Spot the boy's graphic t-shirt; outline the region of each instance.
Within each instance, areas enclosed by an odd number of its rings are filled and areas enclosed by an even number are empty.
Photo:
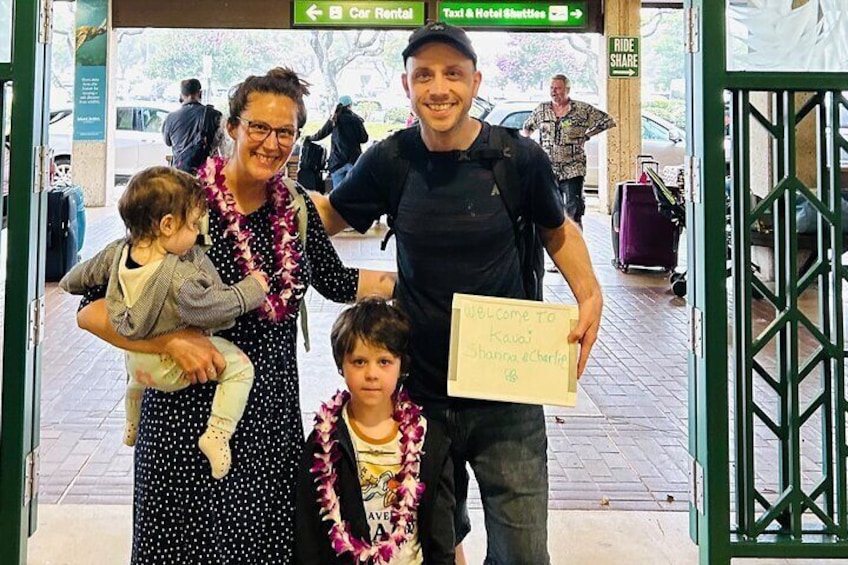
[[[398,483],[396,476],[401,467],[400,448],[400,431],[388,438],[378,439],[365,437],[349,419],[347,409],[343,410],[343,418],[349,430],[357,460],[359,479],[365,511],[371,534],[371,542],[387,539],[392,530],[391,515],[391,507],[395,500]],[[409,527],[412,532],[412,536],[407,543],[401,546],[399,554],[391,561],[389,565],[423,565],[423,557],[417,534],[417,523],[413,522]],[[426,422],[422,416],[422,424],[426,427]]]

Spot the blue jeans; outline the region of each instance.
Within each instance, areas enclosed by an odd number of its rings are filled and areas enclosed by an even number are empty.
[[[455,520],[456,542],[461,542],[471,529],[467,508],[467,493],[469,478],[465,463],[470,464],[480,489],[487,535],[487,555],[483,565],[546,565],[550,563],[547,547],[548,486],[547,443],[543,408],[539,406],[493,402],[478,405],[457,407],[434,406],[425,408],[427,417],[442,422],[447,429],[451,442],[451,453],[454,463],[457,506]]]
[[[583,192],[584,177],[582,176],[572,178],[558,181],[558,187],[562,195],[564,203],[564,208],[566,215],[582,227],[582,218],[585,212],[585,200]]]
[[[332,185],[333,189],[337,188],[346,177],[349,171],[353,168],[353,164],[346,164],[331,173]]]

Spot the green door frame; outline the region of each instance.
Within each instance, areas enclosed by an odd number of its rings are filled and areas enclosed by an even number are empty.
[[[816,111],[820,123],[829,126],[838,123],[839,91],[848,90],[848,73],[775,73],[727,71],[726,53],[726,0],[686,0],[687,20],[695,34],[687,64],[690,186],[687,208],[691,350],[689,357],[689,444],[693,493],[690,509],[690,535],[698,544],[701,565],[728,565],[734,557],[848,558],[848,505],[846,500],[845,351],[841,286],[848,277],[848,270],[841,263],[842,248],[838,172],[839,148],[848,146],[836,127],[819,127],[819,149],[819,194],[801,188],[795,172],[795,128],[803,116]],[[762,205],[750,205],[750,119],[758,120],[773,137],[776,183]],[[818,198],[817,260],[808,276],[798,277],[796,253],[794,206],[799,193]],[[754,221],[773,209],[776,282],[774,292],[758,281],[751,271],[751,231]],[[770,429],[778,446],[779,492],[769,501],[754,487],[754,424]],[[813,488],[802,485],[800,429],[815,414],[822,415],[822,476]],[[733,139],[732,180],[730,184],[732,260],[731,275],[732,301],[728,301],[726,269],[727,228],[723,146],[725,90],[730,92]],[[777,313],[774,321],[758,336],[751,329],[752,295],[761,293]],[[752,391],[755,376],[775,390],[778,418],[770,419]],[[776,376],[766,374],[753,358],[772,337],[777,345]],[[815,287],[819,303],[818,321],[809,321],[797,306],[800,293]],[[750,107],[748,93],[767,92],[776,103],[775,115],[763,117]],[[801,382],[811,375],[819,375],[822,393],[805,406],[799,395]],[[799,358],[798,339],[800,330],[809,331],[821,345],[810,359]],[[813,91],[814,102],[795,108],[795,93]],[[803,516],[812,516],[822,522],[818,530],[808,528]],[[728,346],[728,322],[733,328],[732,348]],[[735,492],[735,510],[731,513],[731,492]],[[731,475],[731,459],[737,467]]]
[[[50,28],[52,17],[52,0],[13,0],[12,61],[0,64],[0,82],[11,85],[12,102],[11,109],[10,160],[4,324],[2,379],[2,403],[0,417],[0,564],[27,563],[27,537],[35,530],[37,522],[37,453],[39,442],[40,406],[40,341],[43,334],[44,258],[44,241],[46,208],[45,179],[48,160],[38,148],[46,146],[49,102]]]

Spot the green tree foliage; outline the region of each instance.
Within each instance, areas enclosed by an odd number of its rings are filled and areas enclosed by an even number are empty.
[[[498,82],[504,87],[510,84],[527,89],[536,89],[547,90],[552,75],[561,73],[568,76],[575,91],[598,92],[597,72],[598,64],[598,54],[588,35],[575,34],[507,33],[509,49],[498,57],[497,66],[502,76]]]
[[[296,56],[308,51],[301,38],[296,34],[274,30],[266,31],[231,30],[151,30],[145,33],[142,40],[150,46],[145,72],[148,79],[175,83],[185,78],[194,77],[204,78],[204,58],[211,57],[210,87],[215,90],[225,90],[252,74],[263,74],[272,66],[288,66],[301,73],[308,74],[313,67],[311,58]]]
[[[680,129],[685,130],[686,125],[685,114],[685,101],[679,99],[675,100],[657,99],[642,104],[643,108],[649,112],[672,123]]]
[[[54,35],[51,58],[51,107],[66,106],[68,101],[73,98],[74,78],[74,49],[75,1],[65,3],[58,3],[54,8]],[[59,100],[53,101],[54,93]]]
[[[643,81],[649,84],[654,92],[669,92],[671,88],[671,80],[680,79],[684,77],[683,26],[683,17],[682,10],[674,9],[642,9],[642,16],[642,57]]]
[[[320,93],[322,109],[328,114],[334,107],[339,97],[339,78],[346,67],[358,58],[368,58],[377,59],[383,56],[386,42],[386,31],[367,30],[325,31],[309,31],[308,44],[315,58],[317,68],[321,70],[325,88]],[[354,89],[360,85],[352,85]]]

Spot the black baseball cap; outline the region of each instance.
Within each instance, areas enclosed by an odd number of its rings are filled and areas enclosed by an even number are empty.
[[[441,22],[432,22],[417,29],[410,35],[408,44],[402,53],[404,64],[406,64],[407,59],[415,53],[419,48],[428,43],[435,42],[446,43],[454,47],[472,60],[476,66],[477,60],[477,56],[470,40],[464,30],[455,26]]]

